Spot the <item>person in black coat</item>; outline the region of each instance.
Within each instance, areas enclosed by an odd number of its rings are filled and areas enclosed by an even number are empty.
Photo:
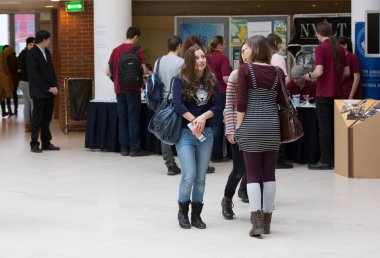
[[[54,104],[54,96],[58,94],[58,86],[52,62],[51,54],[47,48],[50,44],[51,36],[49,32],[40,29],[36,34],[34,47],[27,52],[27,69],[29,84],[30,95],[33,100],[33,111],[31,123],[31,152],[40,153],[44,150],[59,150],[60,148],[52,144],[51,141],[52,137],[50,132],[49,125],[52,119]],[[41,137],[42,148],[39,147],[39,133]]]

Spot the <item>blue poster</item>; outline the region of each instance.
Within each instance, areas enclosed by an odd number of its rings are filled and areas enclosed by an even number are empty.
[[[195,36],[199,37],[202,43],[204,48],[206,49],[208,44],[212,39],[212,37],[216,35],[220,35],[224,37],[224,24],[219,24],[199,23],[193,23],[189,24],[180,24],[180,36],[184,42],[188,36]]]
[[[361,62],[361,77],[363,89],[364,97],[365,98],[380,100],[380,58],[370,57],[365,57],[365,22],[357,22],[355,25],[355,53],[359,58]]]

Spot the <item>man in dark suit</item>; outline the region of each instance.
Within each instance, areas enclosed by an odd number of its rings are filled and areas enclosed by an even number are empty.
[[[51,141],[52,137],[50,132],[49,125],[52,119],[54,104],[54,96],[58,94],[58,87],[50,53],[47,48],[50,44],[51,36],[49,32],[40,29],[36,34],[34,47],[27,52],[27,70],[29,82],[30,95],[33,100],[33,111],[31,123],[31,151],[35,153],[40,153],[44,150],[59,150],[60,148],[52,144]],[[39,134],[41,135],[42,150],[39,146]]]

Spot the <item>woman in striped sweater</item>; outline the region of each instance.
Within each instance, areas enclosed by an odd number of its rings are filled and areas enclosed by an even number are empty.
[[[224,192],[224,196],[221,203],[222,207],[222,213],[225,219],[233,219],[234,213],[232,209],[233,204],[232,199],[239,183],[245,173],[245,167],[243,155],[234,139],[237,121],[237,110],[236,106],[237,98],[237,89],[238,69],[235,69],[230,75],[228,79],[226,93],[226,104],[224,112],[225,132],[226,136],[232,147],[233,167],[226,184]],[[239,66],[246,62],[250,62],[250,58],[252,51],[245,42],[240,49]],[[246,192],[246,183],[242,182],[241,185],[240,190]]]

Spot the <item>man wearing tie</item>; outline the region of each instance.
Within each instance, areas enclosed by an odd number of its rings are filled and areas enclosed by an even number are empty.
[[[54,96],[58,94],[58,86],[53,66],[50,51],[46,48],[50,45],[51,36],[49,32],[40,29],[36,34],[34,47],[27,52],[27,69],[29,81],[30,96],[33,100],[33,111],[31,123],[31,151],[35,153],[40,153],[44,150],[59,150],[60,148],[52,144],[51,141],[52,137],[50,132],[49,125],[52,119],[54,104]],[[38,140],[40,134],[42,148],[39,147],[39,142]]]

